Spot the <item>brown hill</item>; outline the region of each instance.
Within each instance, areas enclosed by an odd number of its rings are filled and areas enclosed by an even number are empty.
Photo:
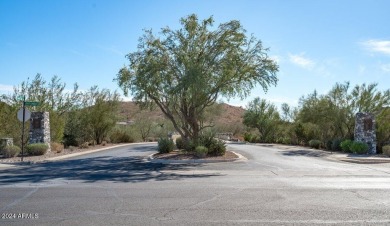
[[[242,117],[245,111],[242,107],[238,107],[223,103],[218,104],[216,114],[213,118],[216,125],[221,128],[228,128],[232,125],[238,125],[242,124]],[[139,118],[140,114],[147,115],[150,120],[161,120],[165,118],[164,114],[163,114],[159,108],[154,109],[153,111],[145,110],[140,110],[139,106],[134,103],[136,102],[120,102],[120,117],[121,121],[134,121]]]

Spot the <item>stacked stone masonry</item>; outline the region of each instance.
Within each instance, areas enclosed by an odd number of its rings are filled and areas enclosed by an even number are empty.
[[[29,139],[29,143],[45,143],[50,147],[50,141],[51,143],[50,136],[50,127],[49,112],[33,112],[31,113],[30,126]]]
[[[376,154],[376,137],[375,118],[373,114],[369,113],[357,113],[355,119],[355,141],[358,141],[367,143],[369,147],[368,154]]]

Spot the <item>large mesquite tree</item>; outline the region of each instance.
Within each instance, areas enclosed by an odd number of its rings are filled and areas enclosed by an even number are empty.
[[[222,96],[228,98],[239,96],[245,98],[255,86],[260,85],[265,91],[271,85],[276,85],[278,66],[267,54],[268,49],[263,48],[262,43],[252,36],[247,37],[246,33],[239,21],[234,20],[221,24],[215,29],[210,29],[214,26],[212,17],[200,22],[195,14],[181,19],[182,27],[177,30],[173,30],[168,27],[161,30],[161,37],[157,37],[148,29],[140,39],[137,51],[126,55],[130,63],[128,67],[123,67],[119,72],[116,78],[119,85],[123,90],[126,96],[130,91],[136,101],[144,105],[156,104],[173,124],[182,137],[192,140],[197,139],[201,130],[208,125],[202,123],[205,110],[216,102],[217,98]]]

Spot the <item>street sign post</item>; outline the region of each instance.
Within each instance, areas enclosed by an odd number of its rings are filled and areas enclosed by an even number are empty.
[[[33,101],[26,101],[25,99],[25,95],[21,95],[16,99],[21,100],[23,100],[23,104],[22,108],[18,111],[17,116],[17,117],[22,123],[22,130],[21,145],[22,153],[21,157],[21,161],[23,162],[24,150],[24,135],[25,121],[30,119],[31,115],[31,113],[27,108],[26,110],[26,106],[38,106],[39,104],[39,102]]]
[[[39,102],[27,101],[29,102],[25,102],[25,106],[38,106],[39,104]]]
[[[20,108],[17,113],[17,117],[19,121],[23,122],[27,120],[29,120],[31,116],[31,112],[28,109]],[[24,115],[23,113],[24,111]],[[24,121],[23,120],[24,117]]]

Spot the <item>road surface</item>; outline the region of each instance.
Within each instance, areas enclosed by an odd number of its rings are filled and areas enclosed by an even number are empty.
[[[360,164],[332,161],[326,159],[312,152],[281,150],[269,147],[239,144],[229,144],[229,148],[245,156],[249,160],[229,163],[173,164],[152,163],[145,161],[145,157],[156,152],[156,144],[138,144],[59,161],[0,170],[0,206],[2,217],[0,225],[236,225],[331,225],[335,224],[350,225],[390,225],[390,168],[388,164]]]

